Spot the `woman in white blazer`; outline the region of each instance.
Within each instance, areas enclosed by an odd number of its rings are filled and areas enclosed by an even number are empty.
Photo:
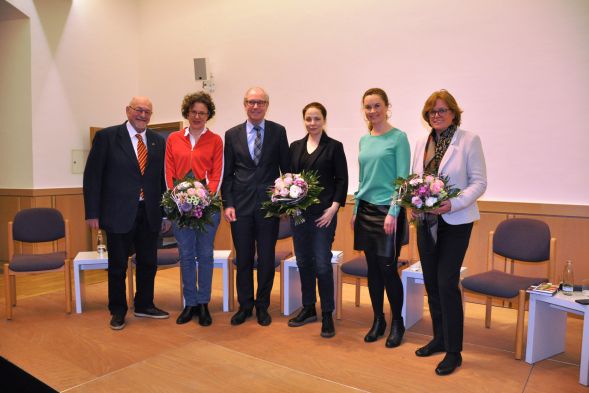
[[[476,202],[486,189],[486,167],[480,138],[473,133],[460,129],[462,111],[453,96],[445,89],[433,93],[426,101],[422,111],[423,118],[431,127],[431,132],[416,144],[411,172],[421,174],[425,173],[448,176],[450,184],[462,190],[460,195],[442,203],[440,207],[431,213],[437,216],[437,240],[433,240],[427,228],[418,231],[417,240],[433,327],[433,340],[426,345],[416,350],[416,356],[426,357],[439,352],[447,352],[444,358],[435,369],[437,375],[446,375],[451,373],[462,364],[461,353],[462,349],[464,317],[459,286],[460,269],[467,249],[474,221],[480,218]]]

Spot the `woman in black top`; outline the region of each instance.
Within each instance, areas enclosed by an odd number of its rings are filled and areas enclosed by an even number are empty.
[[[295,252],[301,280],[302,298],[303,307],[297,316],[289,320],[288,325],[292,327],[300,326],[317,320],[315,305],[316,301],[316,281],[318,286],[321,301],[322,319],[321,337],[334,337],[335,331],[332,315],[335,305],[331,247],[334,239],[337,222],[337,210],[345,204],[348,185],[347,163],[342,143],[327,136],[324,130],[326,118],[326,109],[321,103],[313,102],[304,107],[302,112],[307,133],[305,137],[290,144],[291,169],[293,173],[312,170],[317,172],[319,176],[318,180],[323,189],[319,196],[320,203],[309,207],[303,214],[306,222],[296,225],[292,222]]]

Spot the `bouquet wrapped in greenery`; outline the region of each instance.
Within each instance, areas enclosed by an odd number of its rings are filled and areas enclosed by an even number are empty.
[[[293,217],[296,225],[300,224],[305,222],[302,212],[312,205],[320,203],[318,196],[324,188],[319,185],[318,176],[315,171],[302,172],[298,174],[285,173],[274,181],[274,185],[267,191],[270,197],[269,201],[263,202],[262,208],[266,210],[266,217],[278,217],[285,215]]]
[[[191,171],[184,180],[174,182],[174,188],[167,190],[163,195],[161,204],[163,207],[168,219],[176,221],[178,226],[182,228],[187,227],[203,231],[205,226],[212,223],[211,215],[215,212],[220,211],[221,207],[221,200],[217,195],[213,195],[208,188],[205,180],[195,180]]]

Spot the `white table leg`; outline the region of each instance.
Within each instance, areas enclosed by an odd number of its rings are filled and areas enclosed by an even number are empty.
[[[223,287],[223,312],[229,312],[229,270],[228,259],[222,259],[220,263],[222,269],[222,273],[223,279],[222,277]]]
[[[552,308],[549,304],[542,301],[538,301],[532,297],[529,306],[528,329],[526,352],[526,362],[532,364],[555,355],[564,351],[565,347],[566,323],[567,313],[563,311]]]
[[[402,275],[404,295],[404,299],[402,313],[406,329],[411,327],[421,319],[423,315],[424,293],[424,289],[423,280],[417,278],[409,277],[406,275]]]
[[[80,276],[80,270],[81,272],[80,266],[78,263],[74,262],[74,283],[75,297],[76,309],[76,313],[82,313],[82,301]]]
[[[588,386],[589,382],[589,312],[585,312],[584,317],[582,345],[581,357],[580,368],[580,377],[579,382],[583,385]]]

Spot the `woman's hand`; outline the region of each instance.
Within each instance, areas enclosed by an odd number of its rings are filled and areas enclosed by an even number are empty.
[[[329,226],[333,218],[337,212],[339,208],[339,203],[335,202],[333,202],[331,206],[329,208],[325,209],[321,217],[319,217],[316,221],[315,219],[316,226],[320,228]]]
[[[396,217],[388,214],[387,215],[384,222],[384,230],[385,234],[389,236],[393,234],[395,230],[396,226]]]
[[[350,224],[351,224],[352,229],[354,229],[356,217],[356,214],[353,214],[351,220]]]
[[[417,220],[417,219],[421,218],[422,214],[421,212],[415,209],[411,209],[410,211],[411,215],[411,219],[413,220]]]
[[[441,203],[440,207],[439,207],[436,209],[431,211],[431,213],[438,215],[441,215],[450,212],[451,208],[451,204],[450,200],[446,200]]]

